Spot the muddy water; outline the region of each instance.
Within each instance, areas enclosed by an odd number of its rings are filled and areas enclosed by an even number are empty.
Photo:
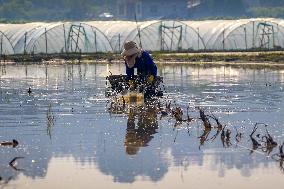
[[[161,117],[160,113],[152,109],[144,109],[142,113],[131,114],[108,111],[108,100],[105,96],[105,77],[110,71],[114,74],[124,73],[124,67],[117,65],[82,65],[17,65],[0,67],[0,141],[10,141],[15,138],[20,144],[14,148],[7,146],[0,146],[0,186],[4,188],[139,188],[255,188],[277,187],[284,184],[284,170],[281,163],[272,158],[273,154],[278,153],[278,146],[270,150],[262,147],[254,150],[249,136],[256,123],[265,123],[270,134],[279,145],[284,141],[284,70],[235,68],[225,67],[159,66],[159,74],[165,78],[165,97],[172,102],[172,107],[179,106],[186,112],[188,106],[189,115],[196,119],[189,123],[176,124],[169,116]],[[231,137],[222,142],[220,134],[215,136],[217,130],[213,129],[209,132],[204,131],[202,123],[198,118],[197,106],[203,108],[207,114],[214,114],[231,132]],[[265,135],[265,127],[260,124],[257,133],[261,135]],[[236,140],[237,131],[243,134],[241,139]],[[13,162],[11,167],[9,163],[14,157],[20,157]],[[31,87],[31,94],[27,92]],[[210,120],[214,126],[214,120]]]

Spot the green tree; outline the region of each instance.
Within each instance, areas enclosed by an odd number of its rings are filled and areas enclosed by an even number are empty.
[[[33,21],[37,20],[41,21],[56,20],[74,20],[91,19],[99,15],[100,9],[104,6],[101,6],[102,0],[41,0],[0,0],[0,19],[5,20],[11,20],[9,21],[20,20]]]

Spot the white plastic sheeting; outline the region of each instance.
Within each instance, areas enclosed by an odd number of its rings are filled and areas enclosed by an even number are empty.
[[[114,52],[120,52],[122,49],[124,42],[128,40],[132,40],[130,36],[132,35],[136,36],[138,34],[137,25],[135,22],[127,21],[94,21],[92,22],[87,22],[87,24],[88,24],[99,29],[108,38],[109,42],[111,45]]]
[[[280,24],[280,20],[266,19],[243,19],[241,20],[227,20],[191,22],[185,22],[186,24],[191,26],[197,30],[204,41],[206,50],[238,50],[261,49],[269,49],[284,48],[284,38],[283,34],[284,30],[283,25]]]
[[[140,41],[141,38],[141,43],[143,48],[148,49],[152,51],[180,51],[195,50],[204,49],[203,41],[196,30],[189,25],[182,22],[176,21],[157,21],[153,23],[146,23],[141,25],[140,34],[141,37],[137,36],[133,39],[136,41]]]
[[[100,30],[86,23],[80,22],[76,23],[66,22],[60,22],[56,23],[39,23],[17,24],[4,24],[0,25],[0,31],[5,37],[9,43],[3,42],[2,45],[8,48],[9,44],[12,46],[12,50],[2,52],[6,54],[43,53],[55,53],[78,52],[88,53],[101,52],[111,52],[113,51],[108,39]],[[1,33],[0,38],[1,40]]]
[[[0,30],[0,55],[5,54],[13,54],[14,52],[13,46],[10,42],[6,35],[2,32]]]
[[[98,29],[86,23],[71,23],[60,23],[52,24],[47,27],[41,28],[27,45],[26,51],[36,53],[57,53],[80,52],[84,53],[105,52],[111,52],[112,48],[107,37]]]
[[[188,21],[156,20],[142,22],[122,21],[99,21],[77,22],[63,22],[47,23],[39,22],[23,24],[0,24],[0,54],[49,53],[69,53],[80,52],[84,53],[107,52],[121,52],[124,43],[130,40],[134,40],[145,49],[151,51],[185,51],[216,50],[220,51],[262,49],[267,50],[280,49],[284,48],[284,20],[268,18],[266,19],[251,19],[229,20]]]
[[[139,23],[128,21],[99,21],[89,22],[87,23],[99,29],[107,36],[114,51],[115,52],[121,52],[124,42],[132,40],[146,49],[150,51],[167,51],[190,50],[195,50],[204,49],[204,45],[200,37],[197,32],[191,27],[182,22],[176,21],[169,21],[154,20],[150,21],[140,22]]]

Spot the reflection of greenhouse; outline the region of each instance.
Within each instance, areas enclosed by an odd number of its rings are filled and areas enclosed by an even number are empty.
[[[138,23],[129,21],[100,21],[78,22],[37,23],[19,24],[0,24],[0,54],[14,54],[63,53],[75,53],[116,52],[120,52],[125,41],[134,40],[144,48],[151,51],[193,51],[216,50],[220,51],[239,50],[267,50],[280,49],[284,48],[284,20],[274,19],[245,19],[241,20],[221,20],[199,21],[165,21],[157,20],[141,22]]]

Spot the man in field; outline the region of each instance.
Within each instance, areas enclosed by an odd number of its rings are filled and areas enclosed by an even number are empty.
[[[151,91],[151,87],[153,84],[157,75],[157,67],[152,58],[147,51],[144,50],[138,47],[136,43],[132,41],[131,41],[124,43],[124,49],[122,53],[122,55],[125,61],[126,70],[127,78],[130,89],[132,89],[136,87],[135,85],[139,84],[140,86],[143,85],[143,90],[147,89],[145,92],[145,96],[149,96],[153,95],[153,91]],[[136,81],[134,75],[137,70],[137,79]]]

